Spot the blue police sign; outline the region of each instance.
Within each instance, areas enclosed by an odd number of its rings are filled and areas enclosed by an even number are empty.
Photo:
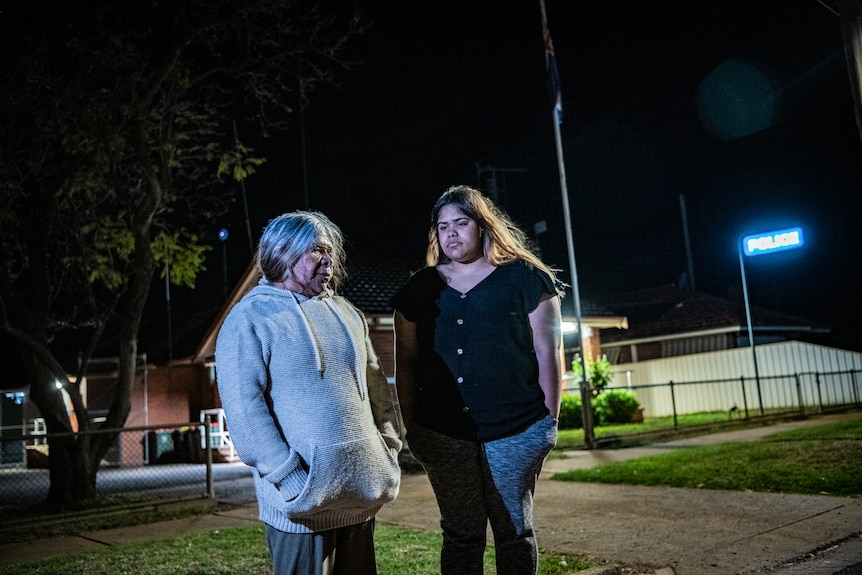
[[[801,227],[794,227],[752,235],[748,235],[742,238],[742,247],[743,253],[747,256],[752,256],[798,248],[804,246],[804,235]]]

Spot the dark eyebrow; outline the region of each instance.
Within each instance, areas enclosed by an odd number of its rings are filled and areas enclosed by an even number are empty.
[[[451,222],[455,223],[466,220],[466,221],[470,221],[472,219],[466,216],[462,216],[451,220]],[[442,224],[446,224],[450,222],[442,221],[438,221],[437,224],[438,226]]]

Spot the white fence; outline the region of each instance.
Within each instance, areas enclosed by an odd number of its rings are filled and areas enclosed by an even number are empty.
[[[751,347],[614,365],[615,378],[610,387],[633,389],[647,417],[720,410],[758,413],[767,410],[785,409],[806,412],[832,406],[859,405],[862,383],[862,353],[792,341],[756,346],[758,372],[756,377]]]

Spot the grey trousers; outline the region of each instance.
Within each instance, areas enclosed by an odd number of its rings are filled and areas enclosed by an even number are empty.
[[[533,496],[537,478],[546,457],[556,443],[557,421],[548,415],[517,435],[484,443],[459,440],[435,432],[414,423],[408,430],[406,441],[415,458],[423,465],[435,494],[440,511],[443,542],[441,553],[441,575],[481,575],[483,571],[483,556],[486,544],[487,527],[490,522],[495,544],[497,575],[535,575],[538,564],[538,549],[533,527]]]
[[[377,575],[373,538],[374,530],[374,519],[366,522],[341,528],[308,534],[285,533],[266,524],[267,544],[272,562],[274,575]]]

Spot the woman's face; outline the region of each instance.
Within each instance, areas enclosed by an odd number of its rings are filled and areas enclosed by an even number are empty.
[[[286,288],[309,297],[317,296],[324,292],[333,274],[332,266],[333,262],[332,255],[332,245],[327,241],[321,238],[313,249],[303,255],[292,268],[290,278],[284,282]]]
[[[452,205],[447,205],[439,210],[437,221],[437,235],[440,246],[444,254],[452,261],[460,263],[469,263],[483,257],[483,250],[479,226],[477,222],[464,214],[456,207]]]

